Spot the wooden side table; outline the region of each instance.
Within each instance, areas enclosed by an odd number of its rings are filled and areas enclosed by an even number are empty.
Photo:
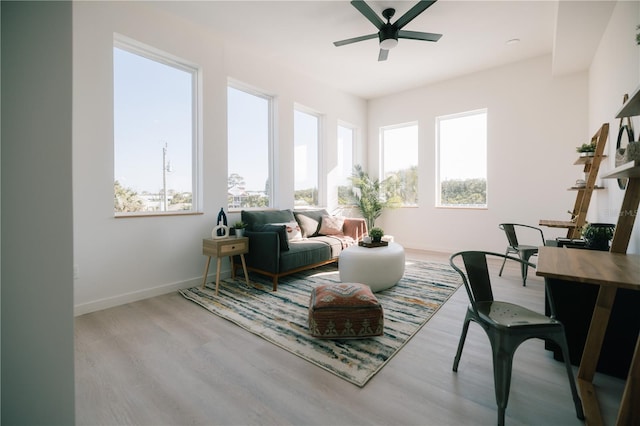
[[[212,257],[217,257],[216,286],[216,295],[218,295],[221,264],[221,258],[229,255],[231,263],[232,276],[235,276],[235,269],[233,265],[233,255],[240,255],[247,285],[250,285],[246,265],[244,254],[248,253],[249,245],[249,241],[248,237],[235,238],[209,239],[203,239],[203,255],[207,256],[206,264],[203,279],[202,288],[205,288],[210,262]]]

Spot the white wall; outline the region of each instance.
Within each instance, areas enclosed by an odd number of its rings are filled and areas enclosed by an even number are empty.
[[[180,19],[150,9],[142,2],[73,2],[74,89],[73,126],[74,261],[78,269],[78,277],[75,281],[75,313],[79,314],[171,291],[201,282],[205,260],[201,252],[201,239],[209,236],[220,207],[227,207],[226,95],[227,76],[276,96],[277,163],[284,166],[278,169],[276,206],[284,208],[293,207],[293,166],[293,140],[293,104],[300,103],[321,113],[326,126],[326,149],[322,156],[330,168],[335,161],[336,124],[340,119],[365,129],[366,102],[321,85],[263,58],[255,57],[240,48],[235,48],[201,28]],[[204,215],[115,219],[113,215],[113,132],[112,45],[114,31],[202,66],[204,88],[203,101],[203,183]],[[215,274],[215,266],[209,271]]]
[[[622,104],[623,95],[627,92],[630,96],[640,84],[640,47],[635,43],[636,26],[640,21],[640,3],[636,1],[619,1],[616,5],[606,30],[603,36],[589,71],[589,127],[595,131],[603,122],[610,123],[610,133],[606,148],[609,157],[601,166],[601,174],[615,167],[615,154],[617,137],[620,120],[615,117]],[[594,208],[589,211],[588,221],[599,222],[616,223],[619,215],[624,191],[619,189],[616,180],[603,180],[608,190],[597,193]],[[627,253],[640,253],[640,221],[636,220]],[[640,117],[634,117],[633,121],[636,139],[640,134]]]
[[[1,42],[2,64],[2,165],[2,231],[1,288],[2,362],[1,384],[2,394],[0,423],[8,425],[73,425],[75,417],[73,318],[72,180],[71,176],[72,146],[71,112],[72,66],[71,32],[72,12],[70,2],[2,2]]]
[[[540,219],[569,220],[568,210],[572,210],[576,194],[566,190],[578,178],[583,177],[582,168],[572,165],[576,158],[575,147],[589,140],[591,134],[587,124],[587,73],[583,72],[560,77],[551,76],[551,56],[545,56],[370,101],[369,110],[369,170],[376,172],[378,161],[378,129],[383,126],[412,121],[419,122],[419,207],[387,210],[379,220],[380,225],[406,247],[450,252],[458,250],[477,249],[504,251],[506,244],[505,234],[497,228],[500,222],[514,222],[537,226]],[[487,107],[488,114],[488,206],[486,210],[435,208],[435,117]],[[546,239],[567,235],[565,230],[543,228]]]

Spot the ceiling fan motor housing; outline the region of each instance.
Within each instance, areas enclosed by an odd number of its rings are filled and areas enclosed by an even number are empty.
[[[396,46],[398,42],[398,37],[399,29],[394,25],[390,24],[386,24],[380,28],[379,34],[380,48],[388,50]]]

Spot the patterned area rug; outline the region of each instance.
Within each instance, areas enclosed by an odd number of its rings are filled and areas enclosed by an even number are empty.
[[[256,274],[250,274],[252,287],[247,287],[242,274],[238,274],[235,278],[220,281],[219,297],[215,297],[215,283],[208,283],[206,288],[196,287],[179,291],[184,297],[202,306],[211,312],[230,321],[280,347],[358,386],[362,387],[415,335],[461,284],[459,275],[446,264],[416,261],[407,261],[404,275],[397,286],[375,294],[384,310],[384,335],[365,339],[339,340],[324,340],[311,337],[308,333],[308,307],[311,289],[322,283],[340,283],[339,272],[334,264],[280,278],[277,292],[271,292],[271,280]]]

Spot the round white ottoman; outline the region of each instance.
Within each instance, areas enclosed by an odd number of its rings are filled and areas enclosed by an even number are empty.
[[[391,241],[388,246],[369,248],[354,245],[342,251],[339,258],[339,271],[341,282],[349,282],[367,284],[373,292],[378,292],[389,288],[395,285],[402,277],[404,273],[405,263],[405,255],[403,247],[399,244]]]

